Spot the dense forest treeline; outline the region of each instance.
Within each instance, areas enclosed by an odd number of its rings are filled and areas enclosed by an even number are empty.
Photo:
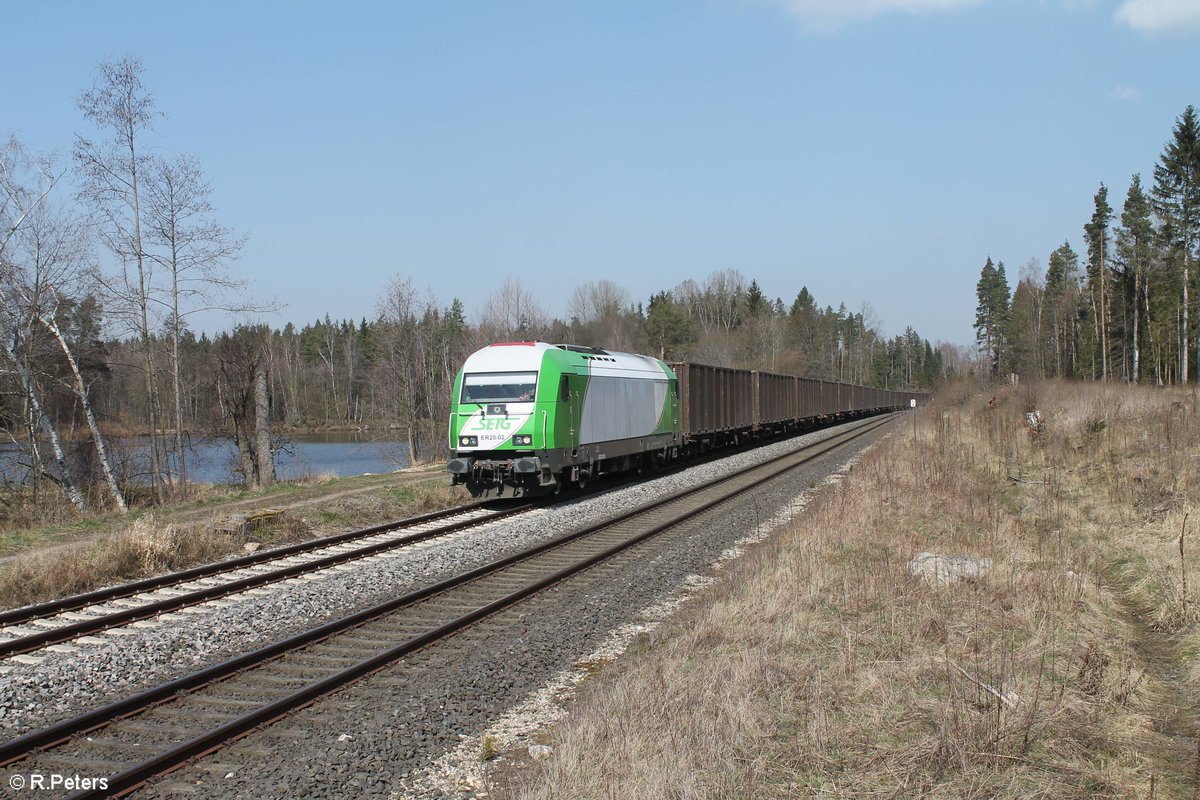
[[[1035,259],[1025,265],[1012,291],[1004,264],[986,260],[977,286],[976,342],[992,375],[1018,374],[1033,377],[1065,377],[1167,384],[1195,382],[1200,375],[1200,317],[1195,308],[1200,289],[1200,124],[1195,107],[1189,106],[1178,119],[1153,170],[1153,185],[1145,187],[1139,174],[1133,175],[1118,214],[1103,182],[1093,196],[1093,216],[1083,225],[1082,250],[1077,252],[1068,239],[1050,254],[1045,271]]]
[[[467,354],[492,341],[538,339],[657,354],[669,360],[691,360],[897,388],[929,388],[957,363],[952,353],[949,362],[912,328],[889,340],[882,336],[869,312],[819,306],[806,288],[789,304],[764,298],[757,284],[730,270],[653,295],[648,304],[629,303],[623,290],[606,280],[577,287],[570,321],[546,315],[518,279],[509,279],[491,300],[478,323],[469,321],[460,300],[445,304],[416,290],[413,278],[393,281],[371,316],[354,321],[324,319],[298,326],[241,325],[212,337],[183,329],[178,348],[181,419],[187,435],[233,435],[241,417],[254,417],[254,376],[265,376],[271,429],[395,428],[420,458],[441,455],[451,381]],[[91,294],[82,301],[61,304],[58,321],[86,379],[91,407],[107,433],[145,433],[151,411],[140,359],[141,342],[132,338],[104,338],[103,306]],[[70,440],[80,438],[86,426],[62,351],[45,336],[34,334],[22,347],[48,415]],[[151,334],[152,367],[164,389],[156,398],[159,419],[171,419],[173,352],[169,331]],[[21,430],[29,405],[10,371],[0,399],[0,421],[11,434]],[[243,437],[253,440],[255,427],[250,422]],[[495,311],[516,305],[516,315]],[[174,441],[163,442],[164,458]]]
[[[504,282],[474,321],[457,298],[439,299],[418,290],[415,278],[398,276],[357,320],[324,319],[275,329],[261,324],[233,324],[234,319],[252,319],[273,308],[247,300],[244,284],[234,271],[244,239],[217,222],[204,172],[194,156],[167,156],[167,144],[149,138],[157,109],[142,81],[141,61],[128,57],[103,64],[77,104],[93,138],[77,135],[69,167],[38,156],[13,137],[0,150],[0,426],[11,456],[0,460],[0,488],[63,496],[80,509],[89,505],[125,508],[130,487],[146,485],[152,502],[187,493],[188,444],[197,437],[224,436],[237,443],[240,478],[251,486],[272,484],[279,429],[352,428],[386,429],[406,440],[415,460],[442,455],[450,385],[467,354],[490,341],[540,339],[659,354],[662,358],[776,371],[895,388],[924,388],[963,364],[953,347],[935,349],[913,329],[887,340],[869,308],[823,307],[802,287],[788,303],[732,269],[662,290],[641,303],[608,279],[578,285],[565,314],[552,314],[515,277]],[[231,329],[212,336],[193,332],[188,321],[198,312],[227,311]],[[140,459],[118,440],[128,433],[149,437]]]

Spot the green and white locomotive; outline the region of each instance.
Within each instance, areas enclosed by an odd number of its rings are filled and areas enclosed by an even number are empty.
[[[602,474],[661,464],[676,456],[682,441],[677,377],[667,363],[651,357],[570,345],[555,345],[539,342],[516,342],[490,345],[469,356],[454,383],[449,426],[450,447],[455,455],[447,466],[455,484],[464,484],[473,496],[553,492],[567,485],[581,486]]]
[[[662,465],[675,459],[880,414],[913,408],[928,401],[927,393],[890,390],[760,371],[683,362],[668,364],[656,358],[571,345],[519,342],[491,345],[469,356],[455,381],[450,414],[450,447],[455,456],[447,465],[455,484],[465,484],[473,496],[553,492],[570,485],[581,486],[600,475]]]

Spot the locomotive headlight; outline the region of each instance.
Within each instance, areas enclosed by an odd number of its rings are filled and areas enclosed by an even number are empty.
[[[478,438],[475,436],[461,436],[459,441],[461,446],[478,446]]]
[[[512,441],[515,446],[532,446],[532,435],[515,435]]]

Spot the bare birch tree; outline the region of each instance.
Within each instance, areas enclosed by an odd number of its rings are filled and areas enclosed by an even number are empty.
[[[382,328],[379,358],[380,374],[385,383],[393,417],[405,431],[410,463],[418,463],[418,449],[417,432],[420,403],[419,392],[422,383],[419,377],[421,345],[418,341],[420,304],[411,278],[402,279],[397,277],[389,283],[379,303],[378,318]]]
[[[87,253],[85,228],[69,215],[55,213],[44,203],[26,217],[22,229],[12,241],[16,245],[17,258],[8,258],[2,266],[15,309],[30,320],[36,320],[53,338],[71,372],[70,387],[85,418],[101,471],[111,499],[120,511],[127,512],[127,504],[113,472],[90,397],[89,386],[66,335],[59,324],[59,310],[64,294],[78,293],[78,284],[85,272]]]
[[[230,300],[231,293],[244,287],[244,282],[234,279],[224,267],[241,251],[244,241],[212,219],[211,190],[197,161],[190,156],[182,155],[173,160],[153,159],[149,161],[145,184],[146,240],[157,249],[146,254],[168,275],[169,283],[165,296],[151,294],[149,299],[163,306],[170,330],[173,409],[179,488],[186,495],[188,481],[184,440],[183,398],[180,362],[180,343],[186,317],[207,310],[248,311],[250,306]]]
[[[46,200],[59,178],[48,159],[35,159],[13,138],[0,153],[0,222],[3,226],[3,237],[0,241],[0,299],[3,303],[0,320],[3,331],[3,350],[19,377],[32,418],[50,441],[54,453],[62,487],[70,502],[81,510],[85,503],[69,464],[59,435],[40,398],[31,367],[35,325],[39,324],[51,333],[70,366],[74,379],[73,388],[85,415],[99,460],[116,506],[125,512],[126,504],[115,480],[92,408],[86,383],[70,347],[57,322],[58,298],[64,286],[76,280],[82,269],[85,242],[83,230],[69,216],[53,214]],[[35,482],[40,469],[34,425],[30,426],[31,467]]]
[[[141,192],[148,159],[140,150],[142,134],[148,129],[156,113],[153,98],[141,81],[142,63],[138,57],[127,56],[118,61],[100,63],[94,86],[79,97],[78,106],[86,118],[111,138],[96,142],[78,135],[73,152],[81,180],[81,197],[96,213],[100,239],[120,263],[117,272],[104,281],[109,297],[109,309],[124,320],[141,341],[147,400],[152,485],[157,503],[164,499],[158,440],[157,389],[152,352],[151,315],[153,287],[152,263],[146,256],[142,233],[143,214]]]
[[[690,279],[683,282],[675,290],[674,294],[692,316],[699,322],[702,334],[707,335],[720,331],[730,333],[741,321],[741,306],[746,290],[746,278],[737,270],[727,269],[710,273],[703,286]]]
[[[524,288],[518,277],[507,277],[501,287],[488,298],[479,326],[485,337],[494,341],[535,339],[545,334],[548,324],[547,315],[537,302],[533,293]]]
[[[574,290],[568,305],[568,315],[583,324],[615,319],[628,303],[628,293],[611,280],[604,279],[597,281],[584,283]]]

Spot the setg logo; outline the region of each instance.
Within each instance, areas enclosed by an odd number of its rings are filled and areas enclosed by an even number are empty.
[[[480,450],[491,450],[500,447],[510,440],[513,433],[520,429],[529,418],[529,414],[516,414],[507,416],[474,414],[465,422],[459,432],[459,436],[469,435],[477,437],[478,441],[473,447]]]

